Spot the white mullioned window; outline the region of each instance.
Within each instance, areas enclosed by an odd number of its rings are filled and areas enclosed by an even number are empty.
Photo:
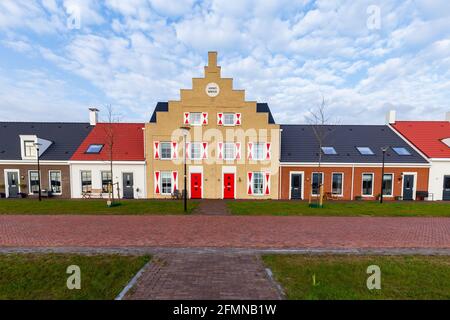
[[[343,174],[341,173],[333,173],[332,176],[332,193],[333,195],[342,196],[343,194]]]
[[[194,142],[190,143],[190,159],[197,160],[198,160],[202,159],[202,143],[200,142]]]
[[[38,193],[39,191],[39,178],[38,171],[29,171],[29,193],[31,194]]]
[[[170,159],[172,158],[171,147],[171,143],[169,142],[161,142],[160,145],[161,150],[160,153],[160,158],[163,159]]]
[[[200,112],[191,112],[189,115],[189,123],[192,125],[202,125],[202,113]]]
[[[160,181],[161,185],[161,194],[166,195],[168,195],[172,193],[172,173],[170,172],[163,172],[165,171],[161,172],[161,177]]]
[[[36,157],[37,155],[37,150],[34,141],[24,141],[24,153],[25,157]]]
[[[362,195],[365,196],[372,196],[373,194],[373,177],[374,177],[373,173],[364,173],[362,176]]]
[[[233,113],[224,113],[223,116],[223,124],[226,126],[234,126],[235,124],[235,114]]]
[[[235,152],[236,150],[235,143],[231,143],[227,142],[223,144],[223,156],[224,160],[234,160],[236,156]]]
[[[60,194],[62,193],[61,182],[61,171],[49,171],[49,175],[50,187],[52,193],[55,194]]]
[[[253,172],[252,183],[252,193],[255,195],[263,195],[264,193],[264,174],[261,172]]]
[[[255,160],[265,160],[265,143],[254,143],[252,150],[252,159]]]
[[[82,193],[88,193],[92,192],[92,175],[91,171],[81,171],[81,179]]]
[[[393,196],[393,174],[391,173],[385,173],[383,179],[383,195],[386,196]]]

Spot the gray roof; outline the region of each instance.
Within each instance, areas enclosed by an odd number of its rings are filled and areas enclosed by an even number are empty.
[[[385,125],[326,125],[324,126],[318,126],[318,132],[323,132],[324,139],[323,147],[334,147],[337,153],[336,155],[326,155],[322,153],[322,162],[327,163],[382,163],[382,147],[389,147],[386,153],[385,163],[427,163],[427,161],[394,132],[391,128]],[[282,132],[281,135],[281,162],[318,162],[319,154],[319,144],[312,125],[281,125]],[[392,150],[392,147],[404,147],[412,154],[407,156],[401,156]],[[374,155],[361,155],[355,147],[369,147],[374,153]]]
[[[53,142],[48,149],[44,152],[40,158],[41,160],[62,161],[69,160],[74,153],[93,127],[88,123],[58,123],[36,122],[0,122],[0,160],[21,160],[21,154],[20,135],[35,135],[39,138],[45,139]]]
[[[168,102],[158,102],[152,114],[150,121],[150,123],[156,123],[157,119],[157,112],[167,112],[168,110]],[[268,113],[268,123],[271,124],[275,124],[275,122],[273,116],[269,107],[267,103],[257,103],[257,109],[256,111],[260,113]]]

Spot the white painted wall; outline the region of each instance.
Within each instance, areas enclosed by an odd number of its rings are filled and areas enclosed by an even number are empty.
[[[450,159],[443,160],[435,159],[430,160],[431,163],[429,179],[429,192],[433,194],[435,200],[442,200],[443,190],[443,179],[444,175],[450,175]]]
[[[102,185],[101,176],[101,171],[110,171],[110,165],[106,162],[92,162],[88,163],[84,162],[70,162],[71,182],[71,194],[72,198],[82,198],[81,189],[81,171],[90,170],[92,174],[92,189],[101,189]],[[146,197],[146,167],[144,162],[129,162],[125,163],[113,163],[113,183],[119,182],[120,194],[121,198],[123,195],[123,188],[122,173],[128,172],[133,173],[134,179],[134,195],[137,199]],[[115,185],[114,190],[115,198],[117,195],[116,186]]]

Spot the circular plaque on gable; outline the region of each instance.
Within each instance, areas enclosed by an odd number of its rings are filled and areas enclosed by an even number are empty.
[[[220,90],[219,85],[215,83],[208,83],[206,86],[205,90],[207,95],[211,97],[215,97],[219,94]]]

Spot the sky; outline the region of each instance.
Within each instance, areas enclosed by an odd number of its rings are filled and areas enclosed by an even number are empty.
[[[305,123],[310,111],[316,109],[324,97],[327,116],[332,123],[353,124],[383,124],[387,110],[396,110],[398,120],[443,120],[450,109],[450,0],[365,1],[327,0],[211,0],[205,1],[183,0],[172,1],[164,0],[0,0],[0,121],[88,121],[88,107],[104,109],[110,104],[123,121],[148,121],[157,101],[178,100],[180,88],[191,88],[191,78],[203,76],[203,67],[207,62],[207,51],[218,51],[218,62],[222,69],[222,76],[234,78],[234,88],[246,90],[246,100],[269,103],[277,123]]]

